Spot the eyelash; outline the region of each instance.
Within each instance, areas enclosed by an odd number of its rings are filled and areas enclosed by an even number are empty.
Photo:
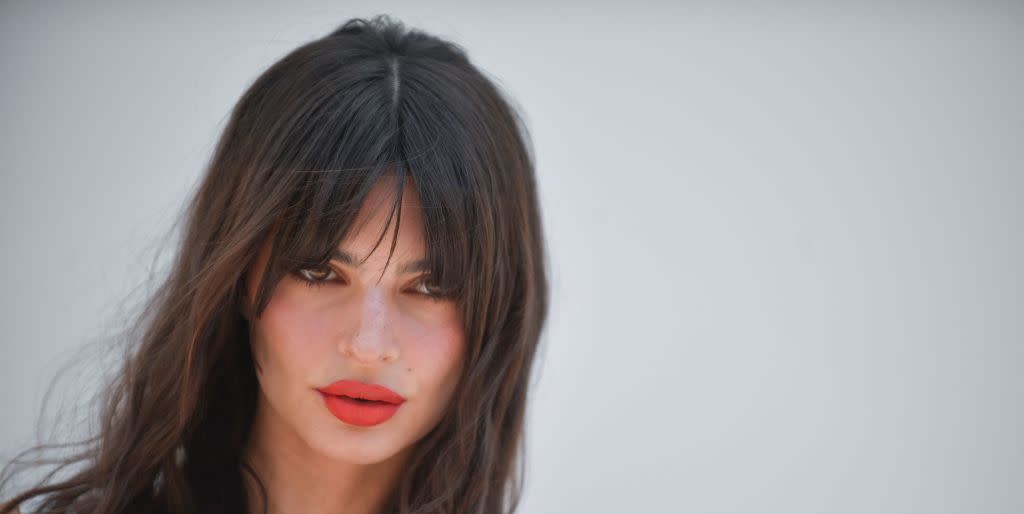
[[[295,271],[295,275],[309,287],[314,287],[318,288],[324,285],[325,283],[330,281],[330,277],[333,273],[336,277],[338,273],[329,267],[315,267],[313,268],[300,268]],[[308,271],[319,272],[328,272],[327,278],[316,280],[308,278],[305,272],[310,272]]]
[[[332,276],[336,278],[340,275],[332,268],[328,266],[322,266],[324,267],[304,268],[297,269],[295,272],[296,277],[303,282],[309,287],[318,289],[330,281]],[[444,293],[439,290],[435,289],[435,292],[427,293],[417,290],[414,292],[431,300],[441,300],[447,297]],[[320,279],[310,279],[305,272],[309,271],[318,272],[326,272],[326,278]],[[423,284],[428,276],[424,275],[416,284]]]

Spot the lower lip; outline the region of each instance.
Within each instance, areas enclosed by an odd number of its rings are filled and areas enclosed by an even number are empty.
[[[390,419],[401,405],[382,402],[362,402],[346,397],[326,394],[321,392],[327,409],[337,418],[345,423],[357,426],[365,427],[378,425]]]

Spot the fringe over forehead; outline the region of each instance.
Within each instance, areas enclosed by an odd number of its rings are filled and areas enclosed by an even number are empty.
[[[235,124],[226,131],[224,145],[235,145],[227,151],[241,157],[251,176],[239,189],[256,195],[247,202],[253,211],[275,211],[274,227],[267,231],[272,239],[270,263],[257,293],[257,311],[263,311],[273,284],[292,268],[323,263],[349,231],[359,209],[376,182],[387,176],[397,177],[390,216],[395,218],[394,238],[399,224],[403,185],[408,178],[420,199],[429,270],[437,285],[464,300],[466,290],[494,282],[494,268],[476,265],[481,258],[492,264],[508,258],[517,220],[514,194],[532,166],[518,120],[489,81],[472,68],[463,52],[429,44],[432,37],[392,25],[372,38],[361,37],[365,24],[351,23],[323,38],[296,49],[260,76],[236,107]]]

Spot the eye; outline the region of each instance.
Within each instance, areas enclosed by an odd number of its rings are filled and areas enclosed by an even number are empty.
[[[294,273],[310,287],[318,287],[337,278],[337,274],[334,269],[328,266],[323,266],[312,268],[304,268],[296,270]]]
[[[434,299],[441,299],[446,297],[445,292],[432,281],[429,276],[424,276],[416,281],[412,289],[415,293]]]

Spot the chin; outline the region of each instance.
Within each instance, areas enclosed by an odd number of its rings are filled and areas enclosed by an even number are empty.
[[[399,439],[398,435],[379,427],[368,430],[349,426],[340,427],[335,426],[316,434],[315,439],[318,444],[309,445],[328,459],[363,465],[370,465],[380,463],[388,460],[400,453],[405,447]]]

